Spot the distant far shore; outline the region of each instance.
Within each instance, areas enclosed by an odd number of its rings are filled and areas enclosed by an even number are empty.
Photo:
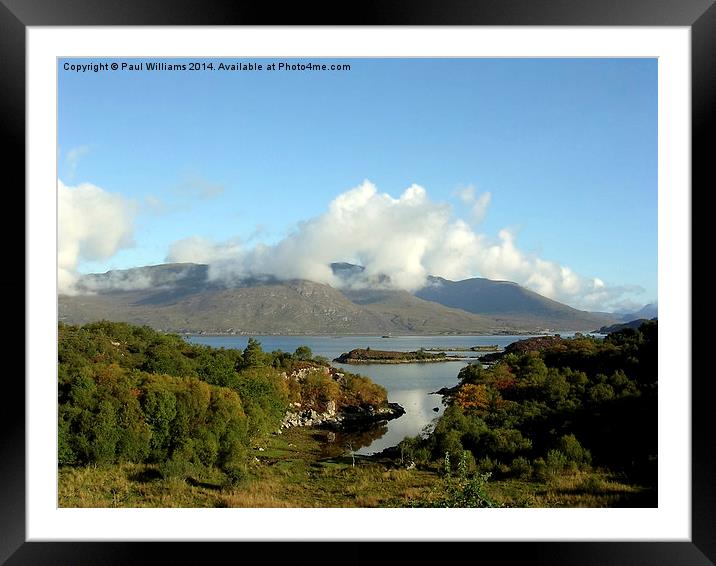
[[[187,331],[163,330],[161,331],[178,334],[182,336],[231,337],[279,336],[314,337],[368,337],[389,340],[398,338],[429,337],[493,336],[550,336],[561,332],[566,333],[581,332],[585,334],[592,333],[588,330],[578,331],[569,330],[557,331],[502,331],[467,333],[428,333],[391,335],[390,338],[380,334],[362,333],[315,333],[281,332],[264,332],[260,331],[252,332]]]

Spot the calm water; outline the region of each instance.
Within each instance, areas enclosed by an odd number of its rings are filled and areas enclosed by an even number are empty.
[[[371,431],[339,441],[350,441],[357,454],[370,454],[395,445],[407,436],[416,436],[437,417],[443,413],[442,396],[431,393],[443,387],[456,385],[458,371],[471,361],[404,364],[369,364],[355,365],[333,364],[350,372],[364,374],[387,389],[389,401],[398,403],[407,410],[403,416]],[[331,360],[355,348],[366,348],[399,351],[414,351],[420,348],[441,348],[448,353],[453,352],[459,355],[475,355],[469,352],[455,352],[454,348],[467,348],[478,345],[497,345],[503,347],[528,336],[497,335],[497,336],[399,336],[388,338],[373,336],[255,336],[265,351],[280,350],[293,353],[301,345],[309,346],[315,355],[324,356]],[[217,347],[245,349],[249,336],[186,336],[189,342]],[[564,337],[572,336],[572,332],[559,332]]]

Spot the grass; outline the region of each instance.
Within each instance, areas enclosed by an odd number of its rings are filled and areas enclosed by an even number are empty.
[[[629,506],[640,507],[656,507],[656,492],[641,487],[623,483],[604,470],[593,470],[591,471],[577,471],[555,476],[547,483],[513,479],[499,480],[488,483],[486,487],[488,493],[498,502],[510,507],[547,507],[596,508]]]
[[[325,443],[325,432],[296,428],[269,438],[265,444],[256,447],[247,478],[237,486],[226,486],[220,471],[182,479],[165,480],[160,476],[157,465],[128,463],[105,467],[61,468],[59,472],[59,507],[387,507],[408,506],[412,500],[426,497],[439,478],[435,472],[391,468],[391,464],[356,456],[354,465],[351,457]]]
[[[246,478],[238,485],[227,485],[221,471],[207,471],[182,479],[163,479],[156,465],[127,463],[106,467],[64,467],[59,470],[59,507],[252,507],[256,508],[315,507],[409,507],[417,503],[429,504],[437,498],[442,481],[437,468],[407,469],[394,462],[356,456],[355,463],[340,447],[327,442],[327,432],[294,427],[255,446]],[[485,487],[493,501],[509,507],[587,507],[656,506],[656,494],[620,482],[605,471],[574,472],[555,477],[547,484],[524,480],[510,479],[491,481]]]
[[[391,507],[408,506],[411,497],[422,497],[437,481],[437,475],[429,471],[417,472],[392,468],[392,464],[356,456],[354,467],[352,457],[344,454],[342,449],[326,443],[324,433],[295,428],[271,438],[271,442],[260,455],[248,485],[262,490],[287,506],[296,507]]]

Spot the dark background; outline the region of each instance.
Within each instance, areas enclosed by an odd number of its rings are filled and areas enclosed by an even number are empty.
[[[12,276],[0,279],[6,306],[19,308],[18,290],[26,301],[33,300],[25,293],[24,258],[10,233],[11,220],[24,217],[25,153],[25,27],[32,26],[107,25],[358,25],[691,26],[692,41],[692,195],[715,187],[710,143],[713,139],[716,92],[716,8],[711,0],[424,0],[280,3],[266,1],[114,0],[0,0],[0,131],[6,146],[0,155],[3,166],[5,196],[15,196],[17,204],[2,224],[6,242],[13,242],[18,258],[11,266]],[[0,563],[56,565],[157,563],[192,564],[224,560],[218,553],[226,550],[230,561],[276,560],[307,561],[338,561],[349,564],[414,560],[411,554],[418,553],[419,562],[447,563],[462,560],[496,564],[603,565],[661,564],[673,566],[714,564],[716,560],[716,443],[713,437],[711,378],[706,371],[683,376],[684,381],[692,380],[692,542],[576,543],[554,542],[527,543],[387,543],[365,542],[325,543],[149,543],[25,542],[25,442],[24,383],[7,362],[3,377],[0,446]],[[707,240],[705,223],[693,222],[692,239],[695,244]],[[7,361],[18,356],[18,346],[6,340]],[[693,350],[702,350],[705,333],[695,336],[692,323]],[[705,320],[708,308],[700,309],[697,320]],[[15,337],[19,334],[17,321],[10,326]],[[320,540],[320,524],[316,525],[316,537]]]

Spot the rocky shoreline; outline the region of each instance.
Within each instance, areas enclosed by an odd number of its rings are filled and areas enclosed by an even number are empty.
[[[431,394],[438,394],[444,396],[448,396],[452,395],[459,389],[460,385],[461,384],[456,384],[455,386],[449,387],[443,387],[437,390],[430,393]]]
[[[337,412],[335,402],[329,401],[325,412],[318,412],[312,409],[298,410],[288,410],[281,424],[281,429],[286,429],[294,427],[301,427],[320,426],[337,430],[342,430],[367,427],[383,421],[391,420],[400,417],[405,413],[405,409],[398,404],[389,402],[383,406],[375,407],[371,406],[365,407],[352,407]]]

